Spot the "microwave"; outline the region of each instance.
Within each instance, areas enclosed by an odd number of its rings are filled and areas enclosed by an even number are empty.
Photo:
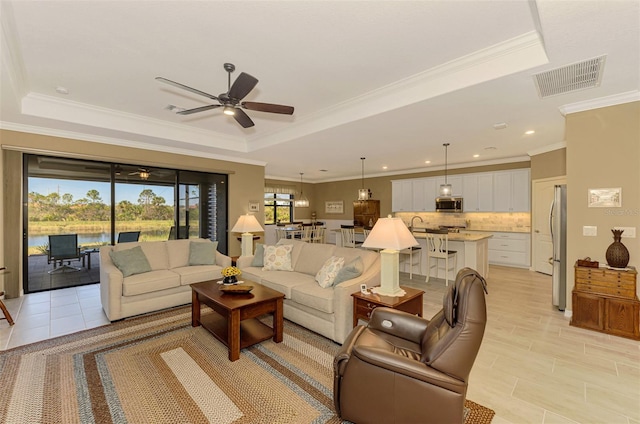
[[[463,199],[460,197],[437,197],[436,200],[436,212],[456,212],[460,213],[463,212]]]

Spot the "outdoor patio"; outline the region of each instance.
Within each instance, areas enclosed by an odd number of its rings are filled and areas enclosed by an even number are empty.
[[[71,260],[70,265],[75,268],[79,268],[79,270],[66,269],[49,274],[49,271],[54,270],[54,263],[47,264],[47,255],[42,254],[36,255],[30,255],[28,258],[28,274],[24,277],[28,279],[28,283],[25,287],[25,291],[33,292],[63,288],[78,286],[89,284],[98,283],[100,278],[100,273],[99,254],[96,250],[92,252],[85,252],[82,260]],[[63,262],[68,265],[68,260]]]

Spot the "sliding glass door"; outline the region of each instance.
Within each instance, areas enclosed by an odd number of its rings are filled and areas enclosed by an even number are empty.
[[[226,175],[70,159],[32,155],[24,155],[24,239],[23,260],[25,272],[23,286],[26,293],[99,282],[99,263],[98,250],[103,245],[134,241],[157,241],[201,237],[218,241],[218,250],[226,254],[227,202]]]

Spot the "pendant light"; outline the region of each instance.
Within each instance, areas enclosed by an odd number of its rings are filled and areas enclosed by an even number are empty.
[[[447,183],[447,171],[448,147],[451,143],[444,143],[443,145],[445,148],[445,184],[441,184],[440,187],[440,196],[445,197],[451,197],[452,192],[452,188],[450,184]]]
[[[301,183],[300,198],[294,201],[294,206],[300,208],[304,208],[309,207],[309,200],[304,196],[303,191],[303,184],[302,179],[303,173],[300,173]]]
[[[362,188],[358,190],[358,200],[367,200],[371,197],[371,193],[369,189],[365,189],[364,184],[364,163],[365,157],[361,157],[362,165]]]

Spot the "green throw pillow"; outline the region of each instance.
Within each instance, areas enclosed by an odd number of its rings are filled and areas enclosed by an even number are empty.
[[[359,276],[363,273],[364,269],[364,265],[362,260],[360,257],[356,257],[355,259],[348,263],[343,266],[338,272],[333,282],[334,286],[342,282],[355,278]]]
[[[189,257],[189,265],[216,265],[216,253],[218,242],[194,242],[190,242]]]
[[[131,275],[149,272],[152,270],[150,265],[141,247],[137,246],[131,249],[109,252],[111,259],[115,265],[122,273],[125,278]]]
[[[256,243],[256,247],[254,257],[251,264],[252,267],[263,267],[264,265],[264,244],[262,243]]]

